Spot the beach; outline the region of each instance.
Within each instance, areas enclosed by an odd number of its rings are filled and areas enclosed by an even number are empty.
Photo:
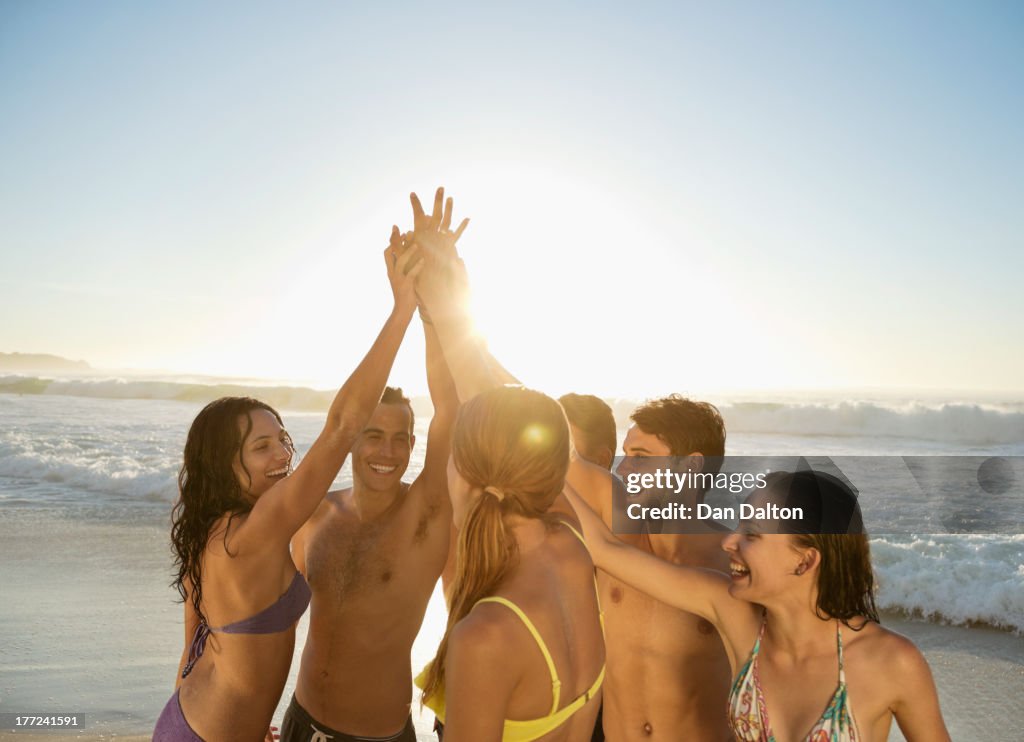
[[[117,400],[71,396],[0,396],[0,582],[6,595],[0,617],[0,713],[82,714],[87,723],[76,739],[144,739],[174,688],[174,674],[183,646],[182,609],[172,588],[168,531],[177,455],[197,404],[165,400]],[[914,640],[931,663],[947,723],[954,740],[1016,740],[1013,730],[1024,727],[1024,709],[1006,700],[1024,697],[1024,646],[1019,633],[1024,621],[1024,541],[1018,536],[975,535],[922,538],[880,538],[873,541],[884,623]],[[444,624],[443,604],[436,593],[412,653],[414,673],[432,657]],[[744,450],[804,446],[787,432],[736,434]],[[291,413],[284,418],[301,449],[309,446],[323,418],[316,413]],[[293,687],[309,615],[300,620],[291,675],[274,719],[279,724]],[[911,451],[987,448],[921,438],[905,442]],[[420,740],[432,740],[430,712],[421,713],[414,700],[414,719]],[[867,442],[847,437],[847,449],[862,454]],[[1013,443],[986,444],[1004,455],[1014,453]],[[26,739],[29,735],[0,729],[1,739]],[[420,449],[410,465],[410,477],[422,464]],[[816,450],[837,444],[830,439],[815,442]],[[429,424],[426,415],[417,417],[417,427]],[[54,741],[61,733],[38,735]],[[903,739],[894,728],[890,740]]]

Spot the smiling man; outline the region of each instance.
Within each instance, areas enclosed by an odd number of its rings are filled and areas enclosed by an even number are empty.
[[[415,443],[413,410],[401,390],[388,388],[352,450],[353,486],[328,494],[315,514],[292,540],[293,558],[312,588],[309,630],[302,657],[297,686],[283,723],[280,737],[286,742],[374,740],[416,742],[409,711],[412,697],[411,647],[421,625],[427,604],[447,558],[451,518],[446,476],[451,427],[459,403],[432,326],[425,324],[428,381],[435,410],[429,430],[423,471],[410,485],[402,481]]]
[[[729,666],[722,642],[713,626],[704,619],[659,602],[598,570],[598,581],[606,631],[606,673],[603,708],[603,735],[597,729],[594,740],[606,738],[614,742],[677,742],[681,740],[730,740],[725,711],[730,678]],[[624,455],[617,470],[620,475],[650,470],[675,458],[687,456],[693,469],[709,467],[724,454],[725,426],[715,406],[673,395],[645,403],[634,411],[623,446]],[[695,533],[660,534],[642,529],[636,534],[616,534],[621,540],[674,564],[703,567],[728,572],[728,557],[720,547],[725,531],[716,535],[703,526]],[[613,488],[622,486],[607,471],[577,460],[569,470],[569,483],[603,519],[612,528]],[[703,499],[704,492],[688,488],[679,493],[679,500],[692,506]],[[639,494],[638,500],[652,505],[661,492]],[[624,495],[619,491],[615,500],[620,503]]]

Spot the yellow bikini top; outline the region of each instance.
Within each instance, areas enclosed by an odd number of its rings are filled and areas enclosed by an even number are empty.
[[[537,739],[554,730],[566,721],[596,695],[602,686],[605,674],[604,664],[590,688],[563,708],[559,709],[561,684],[552,658],[539,632],[527,616],[517,605],[505,598],[494,596],[484,598],[474,603],[474,608],[481,603],[489,602],[501,604],[513,611],[521,620],[536,642],[548,667],[552,683],[552,708],[546,716],[531,720],[504,720],[502,742],[529,742]],[[440,721],[444,724],[446,705],[443,687],[435,695],[425,701],[425,705],[435,713]],[[429,664],[415,679],[416,686],[423,689],[429,668]],[[599,617],[603,636],[604,632],[604,616],[600,609],[600,601],[598,596]],[[565,524],[582,541],[582,536],[571,526]],[[597,588],[595,577],[595,593]]]

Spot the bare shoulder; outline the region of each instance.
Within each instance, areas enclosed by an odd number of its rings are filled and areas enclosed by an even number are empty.
[[[559,512],[557,521],[551,528],[549,534],[549,542],[558,552],[560,558],[558,562],[586,568],[592,570],[594,566],[590,554],[580,533],[580,527],[573,517],[572,521]]]
[[[228,556],[236,556],[232,543],[236,538],[239,530],[243,528],[248,518],[248,513],[229,513],[221,515],[210,529],[204,552],[208,556],[216,558]]]
[[[515,664],[514,659],[522,655],[518,646],[522,638],[520,634],[525,634],[517,624],[521,623],[513,611],[503,605],[492,602],[487,602],[476,605],[468,615],[456,624],[451,633],[449,651],[452,658],[481,667],[497,666],[499,662],[507,668],[509,664]]]
[[[843,644],[848,653],[855,653],[859,662],[867,665],[878,678],[886,678],[892,686],[900,687],[930,677],[930,669],[922,653],[910,639],[873,621],[869,621],[858,631],[843,629]],[[858,626],[857,621],[852,621],[854,627]]]

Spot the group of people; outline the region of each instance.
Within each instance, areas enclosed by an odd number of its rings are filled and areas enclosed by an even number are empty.
[[[300,463],[278,412],[253,398],[223,398],[204,407],[187,436],[172,529],[178,589],[185,607],[185,640],[174,692],[156,723],[155,741],[260,740],[276,736],[270,724],[289,674],[297,620],[309,606],[309,629],[295,688],[279,734],[287,742],[413,741],[411,648],[439,578],[450,615],[434,660],[415,678],[443,742],[542,740],[548,742],[730,740],[885,741],[893,718],[910,741],[948,739],[928,665],[910,641],[881,627],[874,605],[872,571],[865,533],[786,532],[785,524],[742,522],[734,532],[613,534],[609,527],[621,483],[610,471],[617,442],[612,411],[597,397],[573,394],[557,400],[519,385],[475,334],[467,309],[468,280],[455,245],[467,222],[452,230],[452,203],[439,188],[429,215],[413,194],[413,230],[394,229],[385,256],[394,306],[374,344],[334,399],[320,434]],[[714,406],[675,395],[646,403],[633,413],[623,452],[631,463],[646,457],[683,457],[696,464],[725,454],[725,425]],[[400,389],[386,386],[395,355],[418,309],[425,336],[428,385],[433,406],[422,470],[411,484],[403,480],[415,442],[413,408]],[[825,521],[833,513],[856,516],[856,497],[841,481],[813,472],[771,475],[760,501],[807,504]],[[347,457],[352,456],[352,486],[328,492]],[[695,488],[682,493],[694,505],[705,495]]]

